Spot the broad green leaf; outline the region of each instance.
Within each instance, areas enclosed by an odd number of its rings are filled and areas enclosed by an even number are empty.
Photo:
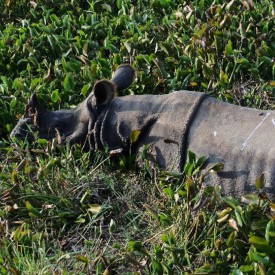
[[[253,269],[254,269],[252,265],[242,265],[241,267],[240,265],[240,270],[245,273],[248,273],[253,271]]]
[[[231,196],[230,196],[223,198],[223,201],[227,204],[234,209],[236,209],[236,208],[239,204],[238,200]]]
[[[86,96],[91,87],[91,84],[87,84],[83,86],[81,90],[81,94],[85,96]]]
[[[249,237],[249,242],[255,246],[257,250],[261,251],[259,252],[264,252],[268,254],[272,254],[272,256],[274,252],[275,254],[275,248],[273,246],[269,245],[266,239],[262,237],[254,236],[250,238]]]
[[[260,190],[258,189],[263,189],[265,185],[265,173],[263,173],[256,179],[256,183],[255,184],[257,189]]]
[[[216,173],[222,170],[223,170],[224,166],[224,163],[218,163],[214,164],[211,168],[210,166],[209,170],[211,173]]]
[[[15,108],[17,104],[17,98],[13,98],[10,103],[10,105],[11,109],[15,109]]]
[[[12,88],[16,90],[24,90],[24,85],[22,81],[22,80],[19,79],[19,78],[15,78],[17,79],[14,79]]]
[[[270,220],[267,225],[266,228],[265,237],[268,243],[274,245],[275,247],[275,222],[274,220]]]
[[[170,4],[171,4],[171,0],[158,0],[159,4],[162,8],[169,8]]]
[[[249,65],[250,63],[248,59],[246,58],[239,58],[241,59],[237,59],[236,62],[239,64],[245,65]]]
[[[273,59],[267,56],[262,56],[261,59],[266,65],[268,65],[272,64],[273,60]]]
[[[172,189],[170,188],[172,187],[168,187],[163,189],[164,194],[168,196],[172,199],[174,198],[174,193]]]
[[[141,251],[143,250],[143,246],[141,242],[139,241],[129,241],[127,245],[128,252],[129,251]]]
[[[162,259],[163,257],[163,251],[160,246],[161,245],[156,245],[154,248],[154,252],[157,258],[158,259]]]
[[[195,153],[194,153],[190,150],[188,150],[187,154],[188,152],[188,161],[189,163],[193,163],[196,162],[196,157]]]
[[[139,130],[133,130],[130,134],[130,143],[133,144],[136,142],[137,142],[138,139],[141,133],[141,131]]]
[[[31,216],[39,218],[42,218],[43,216],[37,208],[33,207],[29,201],[26,201],[26,204],[25,202],[27,210],[31,213],[28,213],[32,215]]]
[[[51,94],[51,99],[54,103],[55,102],[61,101],[59,94],[59,90],[58,89],[54,90]]]
[[[243,213],[242,210],[238,209],[240,208],[242,208],[238,206],[235,210],[234,212],[235,212],[236,219],[239,226],[242,227],[244,222],[243,221],[243,215],[242,217]]]
[[[37,144],[44,145],[48,143],[48,140],[46,139],[39,139],[35,142],[37,142]]]
[[[88,56],[88,48],[89,44],[86,42],[83,47],[82,52],[84,56]]]
[[[158,274],[163,274],[163,269],[161,263],[159,261],[152,259],[152,266],[154,271]]]
[[[66,75],[64,82],[64,87],[65,91],[70,91],[74,89],[75,85],[74,78],[72,74],[70,73]]]

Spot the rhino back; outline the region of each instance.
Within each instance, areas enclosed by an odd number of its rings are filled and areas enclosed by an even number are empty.
[[[264,111],[241,107],[221,102],[209,96],[201,105],[198,111],[190,129],[188,139],[188,147],[197,154],[207,156],[209,165],[219,162],[223,162],[225,166],[223,171],[217,175],[207,177],[207,181],[212,184],[214,183],[221,184],[224,193],[238,195],[255,190],[255,180],[263,173],[265,173],[266,183],[267,190],[271,193],[275,193],[275,111]]]

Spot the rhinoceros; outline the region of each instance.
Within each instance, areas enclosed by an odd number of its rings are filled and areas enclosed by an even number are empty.
[[[255,181],[263,172],[265,176],[267,193],[275,193],[275,111],[266,111],[237,106],[219,101],[205,93],[181,90],[162,95],[133,95],[118,97],[114,96],[116,91],[129,87],[133,81],[135,73],[130,65],[122,65],[117,70],[111,80],[101,80],[96,82],[90,95],[74,109],[68,110],[49,111],[42,108],[34,94],[26,107],[25,113],[11,133],[12,137],[32,139],[31,131],[37,131],[40,138],[51,139],[57,135],[62,142],[71,144],[78,143],[84,144],[88,141],[89,147],[94,150],[106,147],[110,150],[116,150],[122,148],[126,153],[131,145],[131,133],[137,130],[139,135],[134,147],[136,151],[149,143],[156,162],[161,168],[172,170],[182,171],[186,160],[188,148],[198,156],[206,156],[208,160],[205,169],[219,162],[224,163],[224,169],[216,175],[210,175],[205,178],[206,183],[220,185],[224,193],[238,196],[255,190]]]

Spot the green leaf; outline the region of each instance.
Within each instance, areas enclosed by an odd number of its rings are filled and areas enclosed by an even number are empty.
[[[274,220],[270,220],[267,225],[266,228],[265,237],[267,242],[270,244],[274,245],[275,248],[275,222]]]
[[[263,173],[256,179],[256,183],[255,184],[257,189],[260,190],[258,189],[263,189],[265,185],[265,174]]]
[[[91,84],[89,83],[85,85],[84,85],[81,90],[81,94],[85,96],[86,96],[89,90],[90,90]]]
[[[9,274],[7,269],[3,266],[1,266],[0,269],[0,274],[6,275],[4,274]],[[16,274],[16,273],[15,272],[15,274]],[[18,274],[19,274],[19,273],[18,272]]]
[[[232,55],[233,54],[232,41],[230,40],[228,40],[228,42],[226,46],[225,47],[225,51],[227,55]]]
[[[230,248],[234,245],[234,241],[236,237],[236,233],[238,232],[234,231],[232,232],[231,232],[227,240],[226,241],[227,247]]]
[[[130,252],[137,251],[141,251],[143,250],[143,246],[141,242],[139,241],[129,241],[127,245],[127,247],[128,251],[132,251]]]
[[[80,262],[88,263],[89,262],[88,258],[82,255],[78,254],[75,256],[75,257],[77,261],[82,261]]]
[[[89,44],[87,43],[85,43],[83,47],[82,52],[84,56],[88,56],[88,48]]]
[[[252,236],[254,237],[249,238],[249,242],[255,246],[257,250],[261,251],[259,252],[264,252],[268,254],[269,254],[273,255],[271,254],[275,253],[275,248],[269,245],[266,239],[262,237]]]
[[[70,91],[74,89],[75,85],[74,79],[73,75],[69,73],[69,74],[66,75],[64,82],[64,87],[65,91]]]
[[[195,153],[194,153],[190,150],[188,150],[187,154],[188,152],[188,161],[189,163],[193,163],[196,162],[196,157]]]
[[[172,189],[170,188],[172,187],[168,187],[163,189],[164,194],[168,196],[172,199],[174,198],[174,193]]]
[[[54,103],[55,102],[61,101],[61,99],[59,95],[59,91],[60,90],[56,89],[51,93],[51,99]]]
[[[21,80],[17,78],[15,79],[14,79],[13,83],[12,88],[16,90],[24,90],[24,85],[22,81],[23,80]]]
[[[138,139],[140,134],[141,134],[141,131],[139,130],[133,130],[130,134],[130,143],[133,144],[136,142],[137,142]]]
[[[239,208],[238,206],[235,210],[235,214],[238,225],[241,227],[243,226],[243,220],[242,213],[238,211],[240,210],[238,210]]]
[[[171,4],[171,0],[154,0],[157,1],[159,5],[161,8],[165,8],[165,9],[169,8],[169,7]]]
[[[257,206],[259,203],[259,196],[256,194],[246,194],[242,196],[241,201],[246,204],[251,205]]]
[[[161,263],[159,261],[152,259],[152,266],[154,271],[158,274],[163,274],[163,269]]]
[[[273,59],[267,56],[262,56],[261,59],[266,65],[268,65],[272,64],[273,60]]]
[[[245,273],[247,273],[252,272],[254,268],[253,267],[252,265],[242,265],[241,267],[240,265],[240,269],[239,267],[240,271],[241,271]]]
[[[26,201],[26,204],[25,202],[27,210],[31,213],[28,213],[32,215],[31,216],[39,218],[42,218],[43,216],[40,212],[39,210],[32,206],[30,202],[28,201]]]
[[[249,65],[250,63],[248,59],[246,58],[239,58],[241,59],[237,59],[236,62],[239,64],[245,65]]]
[[[222,163],[218,163],[214,164],[210,169],[209,167],[209,170],[211,173],[216,173],[222,170],[223,170],[224,166],[224,164]]]
[[[37,142],[37,144],[44,145],[48,143],[48,140],[46,139],[39,139],[35,142]]]
[[[203,72],[204,77],[209,78],[213,77],[214,72],[213,68],[209,65],[208,65],[205,63],[204,62],[202,66]]]
[[[154,248],[154,252],[157,258],[157,259],[161,260],[163,257],[163,251],[160,246],[161,245],[156,245]]]
[[[15,109],[15,108],[17,104],[17,98],[13,98],[10,103],[10,107],[13,109]]]
[[[239,204],[238,200],[237,200],[234,198],[230,196],[223,198],[223,201],[227,204],[234,209],[236,209],[236,208]]]

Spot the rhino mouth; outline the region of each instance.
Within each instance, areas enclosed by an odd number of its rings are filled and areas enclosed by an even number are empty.
[[[37,131],[38,131],[38,127],[33,124],[33,122],[32,118],[28,117],[26,118],[21,118],[18,124],[13,130],[10,135],[10,137],[12,141],[17,140],[26,140],[30,142],[34,141],[34,136]]]

